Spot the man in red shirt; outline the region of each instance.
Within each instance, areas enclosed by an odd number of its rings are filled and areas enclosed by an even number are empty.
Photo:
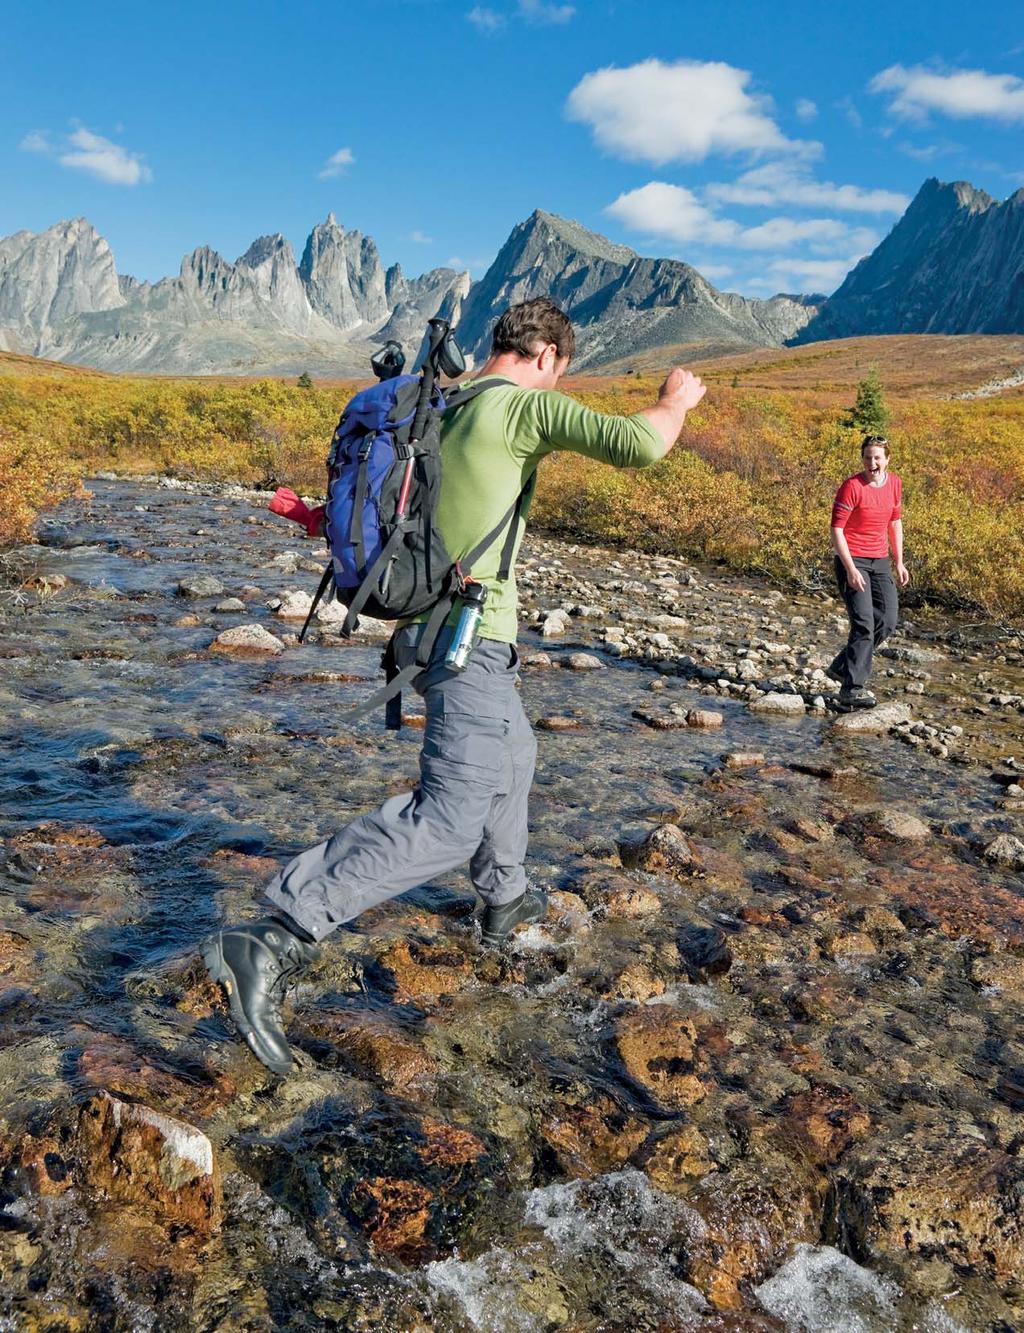
[[[837,581],[848,611],[850,630],[848,642],[825,673],[841,684],[840,703],[846,707],[873,707],[877,700],[865,686],[871,671],[873,650],[891,635],[897,624],[898,596],[890,562],[890,543],[900,588],[908,585],[909,573],[903,560],[902,489],[900,477],[888,471],[890,452],[886,438],[869,434],[862,443],[862,472],[846,479],[837,491],[832,510],[831,531]]]

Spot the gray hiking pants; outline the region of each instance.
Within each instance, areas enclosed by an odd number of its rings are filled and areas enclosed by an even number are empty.
[[[429,667],[413,680],[427,707],[418,788],[388,800],[376,811],[360,816],[329,839],[299,854],[270,881],[264,895],[274,907],[282,909],[318,940],[371,907],[469,862],[472,882],[485,903],[497,906],[516,900],[526,889],[527,803],[535,766],[536,741],[517,692],[518,654],[512,644],[480,639],[461,674],[445,668],[443,659],[451,631],[440,634]],[[412,624],[397,632],[395,654],[399,669],[412,662],[422,626]]]
[[[860,687],[865,685],[870,675],[874,650],[894,633],[898,619],[898,596],[889,558],[853,557],[855,565],[864,577],[866,587],[858,592],[851,587],[843,564],[837,557],[835,561],[836,578],[846,605],[850,626],[848,643],[832,662],[830,669],[840,676],[846,686]]]

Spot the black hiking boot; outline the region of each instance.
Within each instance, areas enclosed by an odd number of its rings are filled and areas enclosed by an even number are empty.
[[[211,977],[222,985],[236,1026],[258,1060],[275,1073],[286,1074],[292,1068],[292,1054],[282,1027],[281,1006],[289,986],[319,955],[319,948],[308,938],[299,938],[296,922],[289,928],[282,919],[272,916],[224,929],[204,944],[202,956]]]
[[[877,704],[877,700],[871,691],[862,686],[851,686],[842,688],[839,694],[839,702],[841,707],[849,710],[874,708]]]
[[[484,944],[493,947],[499,947],[508,939],[513,929],[519,924],[539,922],[546,916],[548,905],[547,892],[530,882],[523,895],[506,905],[485,907],[481,920],[482,938]]]

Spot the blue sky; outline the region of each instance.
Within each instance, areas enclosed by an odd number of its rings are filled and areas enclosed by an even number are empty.
[[[398,260],[409,274],[451,262],[480,275],[515,224],[537,207],[571,217],[643,253],[684,258],[722,288],[748,293],[832,290],[851,263],[883,237],[925,178],[966,179],[1001,199],[1024,185],[1024,43],[1019,4],[861,0],[857,5],[789,0],[698,4],[683,0],[349,0],[333,3],[77,4],[7,0],[0,71],[0,235],[83,214],[108,238],[120,271],[151,280],[177,272],[182,254],[206,243],[233,260],[260,234],[282,231],[299,253],[310,228],[333,210],[344,227],[373,235],[387,264]]]

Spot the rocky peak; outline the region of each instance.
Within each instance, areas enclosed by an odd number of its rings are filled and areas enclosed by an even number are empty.
[[[61,221],[40,234],[24,231],[0,240],[0,327],[11,331],[11,341],[32,351],[46,338],[50,329],[65,319],[84,312],[114,309],[124,304],[112,253],[107,243],[83,217]]]
[[[349,330],[363,323],[375,324],[387,318],[389,311],[384,272],[375,242],[356,231],[346,233],[331,212],[325,221],[314,227],[307,240],[298,271],[312,309],[338,329]]]

